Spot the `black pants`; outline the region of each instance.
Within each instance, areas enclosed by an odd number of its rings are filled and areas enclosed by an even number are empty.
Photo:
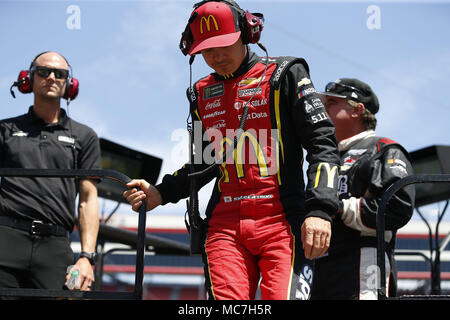
[[[70,245],[69,239],[63,236],[36,236],[24,231],[6,226],[0,225],[0,287],[9,288],[26,288],[49,289],[62,290],[65,282],[66,269],[70,265],[74,264],[74,255]]]
[[[379,270],[377,266],[377,259],[376,248],[368,247],[350,250],[342,254],[320,258],[315,261],[311,300],[376,300],[380,282],[379,277]],[[390,257],[387,253],[385,257],[386,275],[386,282],[389,289],[389,296],[395,295],[396,280],[394,276],[397,269],[390,262]]]

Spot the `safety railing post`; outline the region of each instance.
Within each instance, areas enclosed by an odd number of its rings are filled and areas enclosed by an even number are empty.
[[[387,298],[385,259],[385,243],[384,239],[385,227],[385,218],[386,208],[389,200],[395,192],[408,185],[419,183],[450,183],[450,174],[418,174],[416,175],[412,175],[399,180],[389,186],[382,196],[376,219],[377,231],[376,230],[377,240],[377,264],[380,271],[380,285],[378,289],[378,300],[386,300]]]
[[[136,299],[141,300],[143,293],[143,273],[144,269],[145,249],[145,240],[146,218],[146,207],[144,200],[139,209],[138,226],[138,233],[136,253],[136,261],[135,284],[135,291]]]

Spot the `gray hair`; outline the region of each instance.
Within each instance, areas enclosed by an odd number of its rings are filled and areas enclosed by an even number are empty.
[[[366,108],[364,108],[364,110],[361,116],[363,123],[366,129],[368,130],[370,129],[375,130],[377,124],[377,120],[375,116]],[[347,103],[350,107],[355,108],[358,106],[358,102],[348,99],[347,98]]]

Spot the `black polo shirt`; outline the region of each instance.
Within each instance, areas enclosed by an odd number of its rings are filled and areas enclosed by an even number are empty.
[[[50,124],[37,117],[31,105],[27,114],[0,121],[0,166],[4,168],[68,169],[101,169],[100,146],[96,133],[90,128],[67,117],[65,110],[61,108],[59,122]],[[75,216],[75,201],[78,190],[78,181],[73,178],[36,178],[2,177],[0,188],[0,215],[5,215],[40,220],[46,223],[53,223],[64,227],[69,231],[73,231]]]

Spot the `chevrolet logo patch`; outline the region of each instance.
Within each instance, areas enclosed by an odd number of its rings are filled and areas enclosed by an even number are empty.
[[[245,86],[255,84],[259,82],[260,80],[261,82],[261,77],[257,78],[249,78],[241,80],[238,84],[238,86]]]

